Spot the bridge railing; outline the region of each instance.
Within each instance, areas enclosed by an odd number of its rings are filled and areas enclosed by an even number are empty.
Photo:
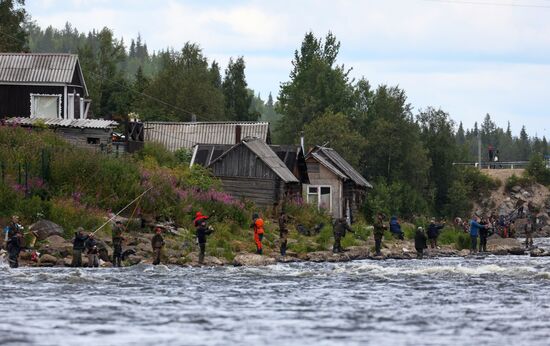
[[[454,162],[453,165],[460,166],[468,166],[477,167],[483,169],[524,169],[528,165],[529,161],[510,161],[508,162],[481,162],[480,166],[478,162]]]

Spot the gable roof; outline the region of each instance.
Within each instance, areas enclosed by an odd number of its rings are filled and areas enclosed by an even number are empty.
[[[310,152],[307,156],[314,158],[328,169],[341,178],[345,180],[350,179],[357,185],[365,187],[372,188],[372,185],[332,148],[318,146],[313,149]]]
[[[211,166],[220,161],[234,149],[242,145],[246,146],[250,150],[280,178],[286,183],[299,183],[299,181],[272,149],[263,140],[256,138],[245,138],[239,143],[231,147],[210,163],[207,167]]]
[[[153,122],[144,122],[145,141],[149,141],[161,143],[169,150],[174,151],[183,148],[191,148],[198,143],[207,144],[218,144],[233,145],[248,137],[255,137],[269,144],[271,140],[269,126],[269,122]]]
[[[18,83],[41,84],[71,84],[75,72],[78,73],[86,95],[88,95],[88,91],[84,80],[78,59],[78,55],[74,54],[70,54],[48,53],[44,54],[38,53],[0,53],[0,83],[7,83],[14,84]]]

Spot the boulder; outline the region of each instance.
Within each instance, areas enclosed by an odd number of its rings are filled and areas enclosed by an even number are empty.
[[[45,244],[41,245],[40,251],[44,254],[55,255],[65,257],[72,253],[72,243],[57,235],[54,235],[49,237],[45,240]]]
[[[130,265],[136,265],[143,261],[143,258],[140,256],[134,255],[130,255],[127,260],[127,261],[129,264]]]
[[[40,266],[49,265],[53,265],[57,264],[58,260],[56,257],[48,254],[43,254],[39,259],[39,264]]]
[[[234,258],[233,265],[238,266],[263,266],[275,264],[276,260],[274,258],[255,254],[239,254]]]
[[[64,231],[62,227],[48,220],[41,220],[29,226],[29,230],[35,233],[37,240],[42,241],[53,235],[60,236],[64,235]]]
[[[511,190],[515,193],[517,193],[521,191],[522,190],[521,186],[517,185],[516,185],[514,186],[513,186]]]
[[[550,252],[545,250],[541,248],[536,248],[530,251],[530,256],[533,257],[545,257],[550,256]]]

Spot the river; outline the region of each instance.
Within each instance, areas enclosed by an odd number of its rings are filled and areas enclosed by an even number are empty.
[[[334,264],[320,263],[281,264],[262,268],[227,267],[219,268],[188,268],[141,265],[119,269],[21,268],[13,270],[0,266],[0,345],[228,345],[232,344],[265,345],[470,345],[550,345],[550,258],[531,258],[527,256],[489,256],[483,259],[450,258],[419,260],[360,261]]]

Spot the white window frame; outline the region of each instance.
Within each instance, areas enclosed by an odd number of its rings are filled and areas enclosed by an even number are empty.
[[[35,96],[56,97],[58,98],[57,107],[58,105],[58,113],[57,118],[60,119],[62,118],[61,113],[61,102],[62,94],[47,94],[31,93],[30,96],[30,118],[41,118],[34,114],[34,106],[35,106],[34,102],[34,98]]]
[[[310,188],[317,188],[317,208],[320,209],[321,207],[321,188],[329,188],[330,193],[329,194],[329,212],[332,213],[333,209],[333,201],[332,197],[333,193],[333,187],[330,185],[307,185],[306,190],[306,202],[310,204]]]

